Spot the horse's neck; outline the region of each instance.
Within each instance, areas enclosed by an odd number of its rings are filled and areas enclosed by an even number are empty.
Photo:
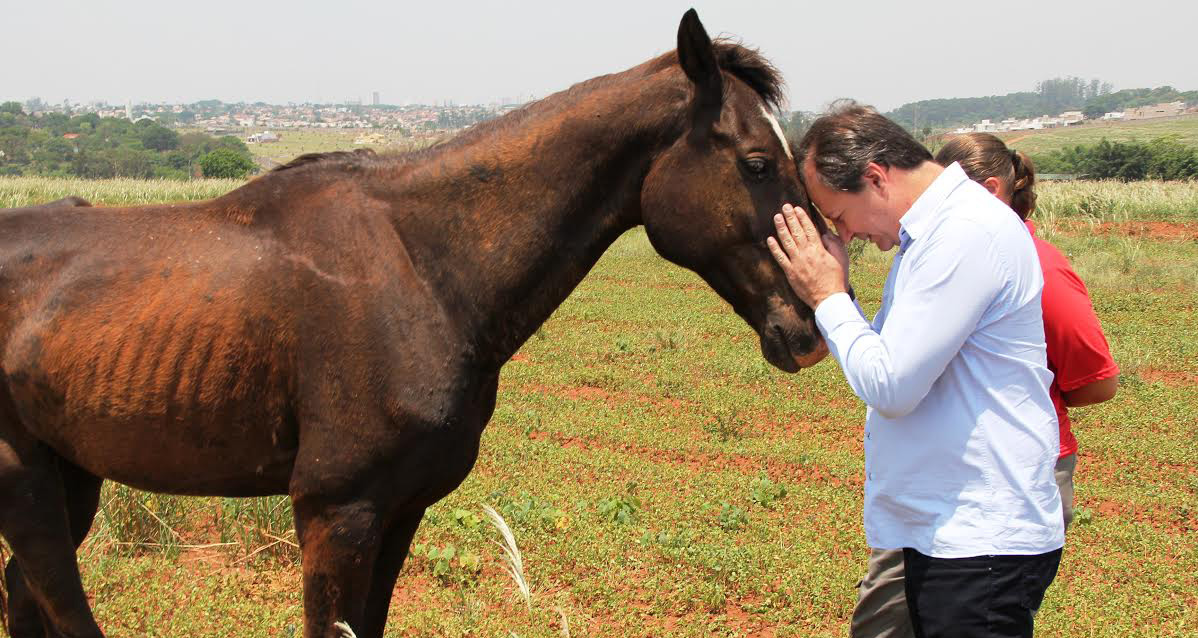
[[[653,157],[678,137],[685,107],[685,86],[660,83],[624,93],[638,96],[637,103],[608,99],[595,95],[558,105],[546,103],[516,122],[498,122],[487,132],[462,141],[407,173],[399,185],[395,222],[415,265],[479,355],[499,365],[506,361],[568,296],[616,238],[640,222],[639,194]]]

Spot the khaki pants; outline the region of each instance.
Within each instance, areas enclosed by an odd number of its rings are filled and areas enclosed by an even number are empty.
[[[890,550],[872,549],[868,563],[867,573],[858,585],[858,601],[852,618],[851,629],[851,638],[915,638],[906,601],[902,549]],[[1077,460],[1076,455],[1069,455],[1058,460],[1055,469],[1055,479],[1061,494],[1064,523],[1067,529],[1073,518],[1074,492],[1073,477]]]

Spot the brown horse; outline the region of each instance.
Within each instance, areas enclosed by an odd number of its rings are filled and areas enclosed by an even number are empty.
[[[81,585],[75,550],[91,527],[103,478],[154,491],[194,495],[290,495],[302,557],[306,638],[334,635],[334,622],[347,621],[361,637],[381,637],[395,582],[423,512],[462,483],[476,459],[481,433],[494,409],[500,368],[566,298],[617,236],[640,223],[661,255],[700,274],[759,334],[765,358],[788,372],[817,362],[826,352],[809,310],[793,294],[763,243],[781,206],[803,198],[793,160],[771,112],[780,97],[778,75],[757,53],[726,41],[712,43],[692,10],[681,20],[677,50],[618,74],[591,79],[420,153],[384,158],[361,152],[304,156],[213,201],[119,209],[57,205],[0,212],[0,529],[15,555],[6,567],[11,635],[101,637]]]

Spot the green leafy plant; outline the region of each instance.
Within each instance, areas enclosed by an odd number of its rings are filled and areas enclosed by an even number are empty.
[[[526,525],[549,531],[562,528],[566,518],[565,512],[548,501],[542,500],[531,496],[526,492],[521,492],[517,498],[513,500],[499,497],[500,505],[498,509],[506,518],[520,525]]]
[[[481,556],[471,550],[460,550],[452,544],[441,546],[418,543],[413,545],[409,553],[414,557],[423,559],[431,570],[432,574],[444,584],[470,585],[474,582],[478,573],[481,569]]]
[[[642,506],[641,500],[635,495],[636,482],[628,483],[626,494],[598,500],[598,510],[601,517],[610,522],[620,525],[630,524],[638,520]]]
[[[732,414],[716,413],[710,420],[703,424],[703,430],[721,442],[727,442],[731,440],[743,438],[743,423],[736,415]]]
[[[716,518],[717,524],[722,528],[729,531],[735,531],[744,527],[748,522],[748,516],[744,509],[727,502],[721,502],[718,508],[718,512]]]
[[[773,509],[778,501],[784,498],[787,494],[787,489],[784,484],[772,482],[768,477],[764,475],[760,477],[752,480],[750,484],[750,497],[753,502],[761,506],[769,509]]]
[[[673,531],[669,530],[663,530],[656,532],[646,531],[639,540],[641,545],[655,547],[662,556],[672,561],[686,560],[694,558],[698,551],[696,544],[698,536],[695,532],[688,530]]]
[[[451,512],[451,516],[455,523],[459,526],[469,530],[476,530],[483,520],[478,516],[469,510],[458,508],[454,508]]]

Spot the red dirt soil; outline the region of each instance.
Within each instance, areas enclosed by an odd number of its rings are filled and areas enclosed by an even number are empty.
[[[1137,376],[1146,381],[1153,382],[1158,382],[1168,386],[1187,386],[1198,385],[1198,374],[1194,374],[1189,372],[1150,367],[1143,367],[1136,370]]]
[[[1118,236],[1133,237],[1167,241],[1198,241],[1198,222],[1133,221],[1125,222],[1104,222],[1093,226],[1083,221],[1071,221],[1062,222],[1062,230],[1067,234],[1073,235],[1092,234],[1102,236]]]

